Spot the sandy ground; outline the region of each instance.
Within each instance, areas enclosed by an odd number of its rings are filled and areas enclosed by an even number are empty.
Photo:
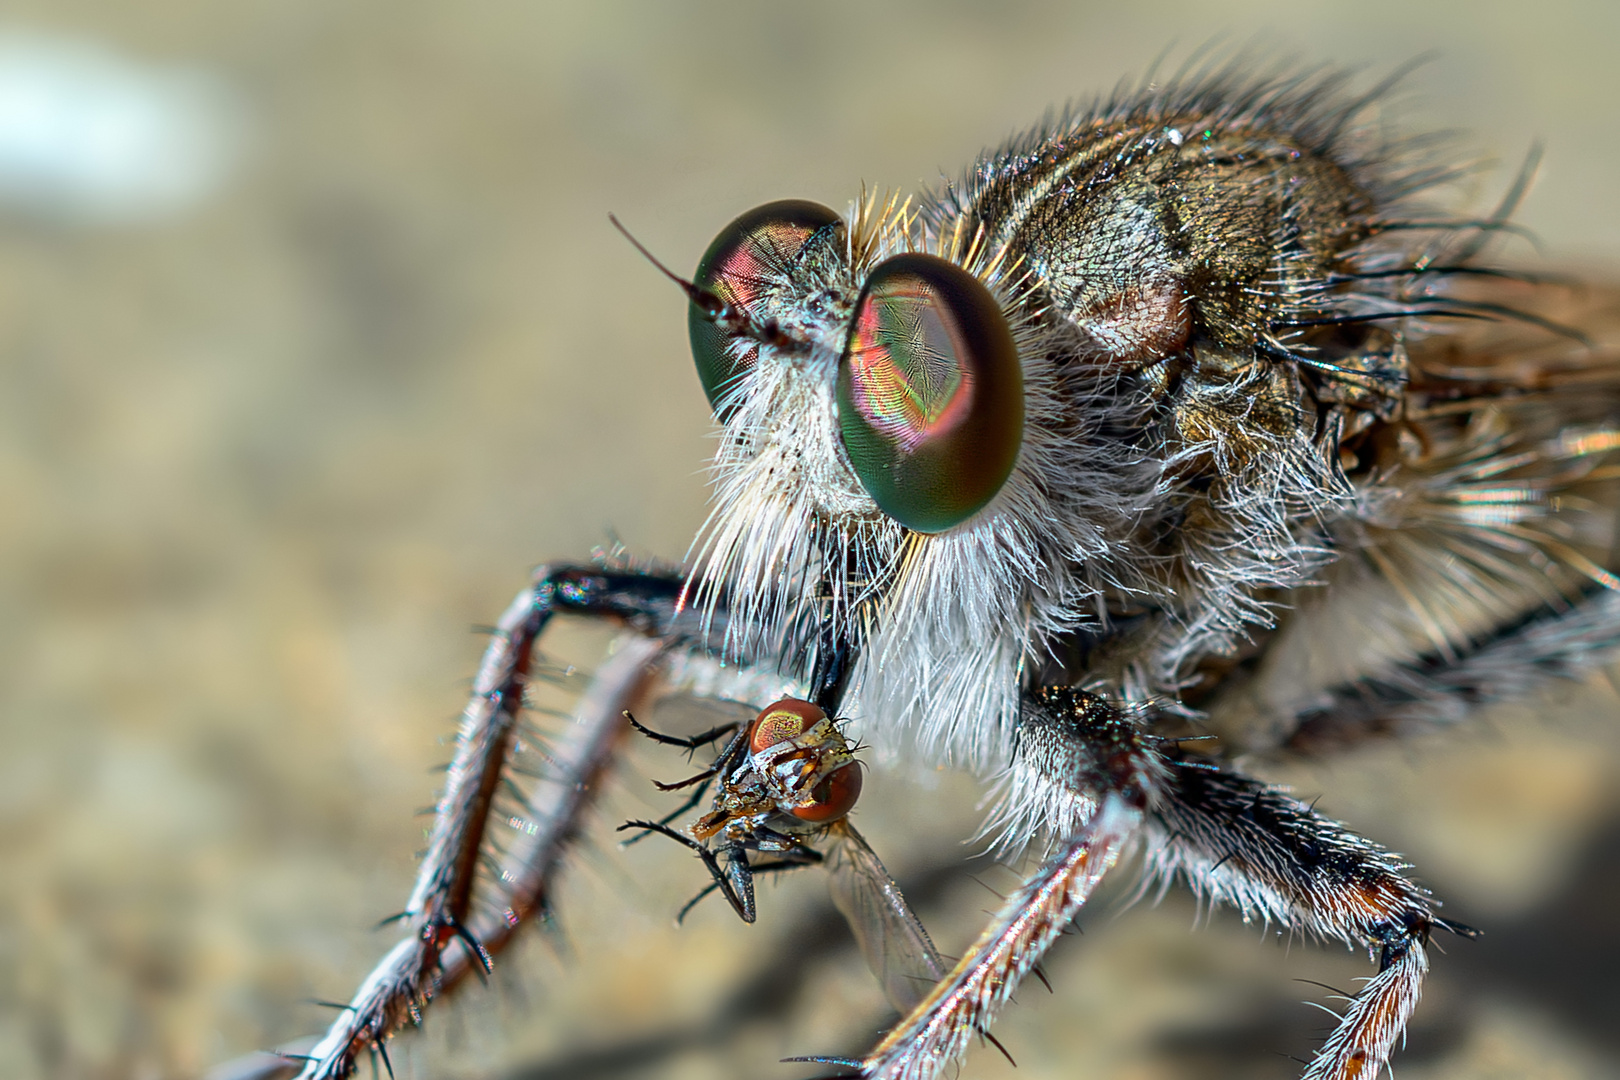
[[[1546,172],[1522,214],[1558,265],[1617,266],[1615,9],[1601,4],[1189,4],[572,4],[535,2],[57,0],[0,5],[0,24],[92,39],[144,63],[196,65],[214,74],[240,107],[245,153],[222,189],[180,215],[116,228],[0,215],[0,1076],[110,1079],[189,1078],[242,1053],[319,1031],[328,1015],[305,999],[343,997],[391,939],[368,928],[406,896],[437,763],[487,623],[542,558],[585,553],[612,530],[636,551],[678,556],[701,520],[707,411],[686,352],[683,300],[610,230],[609,209],[677,267],[690,266],[722,223],[754,204],[791,194],[843,207],[862,184],[910,189],[956,169],[1057,101],[1106,90],[1171,44],[1268,32],[1281,50],[1382,71],[1433,46],[1440,56],[1410,77],[1409,124],[1467,129],[1482,153],[1512,163],[1541,138]],[[1400,1067],[1402,1077],[1617,1076],[1620,735],[1614,690],[1601,678],[1485,719],[1467,733],[1274,772],[1328,810],[1410,856],[1453,913],[1488,936],[1446,946]],[[604,828],[587,840],[559,908],[561,937],[531,946],[394,1053],[401,1077],[801,1077],[815,1070],[773,1064],[784,1054],[856,1050],[887,1017],[813,873],[764,890],[761,924],[747,929],[715,903],[669,927],[700,870],[672,844],[615,852]],[[1174,894],[1160,906],[1092,912],[1047,968],[1057,994],[1029,989],[997,1030],[1021,1068],[977,1050],[963,1076],[1286,1077],[1326,1020],[1299,1002],[1368,973],[1363,957],[1271,942],[1226,914],[1206,921]],[[961,857],[978,817],[969,780],[875,775],[859,820],[952,952],[1011,876]],[[655,806],[643,777],[675,772],[672,759],[638,750],[603,820]]]

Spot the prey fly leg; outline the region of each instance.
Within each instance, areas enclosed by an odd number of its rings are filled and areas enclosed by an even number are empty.
[[[703,843],[656,822],[632,820],[619,827],[621,831],[633,828],[664,836],[692,850],[700,859],[714,880],[678,911],[675,921],[678,925],[695,905],[714,891],[719,891],[745,923],[753,923],[757,918],[753,879],[758,874],[785,871],[819,863],[823,856],[793,838],[759,829],[747,845],[740,841],[730,841],[713,850]],[[776,859],[765,861],[749,861],[749,851],[780,852]]]
[[[685,815],[701,803],[726,754],[722,753],[721,758],[709,768],[685,780],[670,784],[654,782],[659,791],[671,791],[691,788],[691,793],[683,803],[636,834],[622,842],[625,847],[633,844],[654,832],[668,832],[665,828],[671,822]],[[740,725],[735,722],[720,725],[704,733],[690,737],[672,737],[648,729],[627,712],[625,718],[634,730],[660,744],[677,746],[688,750],[688,760],[696,749],[735,735]],[[728,752],[735,739],[728,739]]]

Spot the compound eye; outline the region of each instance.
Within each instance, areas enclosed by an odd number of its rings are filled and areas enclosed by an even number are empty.
[[[714,293],[725,302],[747,311],[769,284],[779,281],[812,236],[821,230],[841,224],[839,216],[827,207],[804,200],[783,200],[762,205],[740,216],[719,233],[704,255],[693,278],[695,284]],[[758,342],[722,333],[694,304],[689,311],[689,337],[699,376],[712,408],[724,420],[734,406],[736,383],[757,360]]]
[[[793,808],[790,813],[799,819],[815,823],[823,823],[836,820],[848,814],[858,799],[862,789],[862,774],[859,762],[851,762],[833,771],[813,789],[811,796],[813,800],[810,804]]]
[[[796,738],[827,717],[825,712],[813,703],[799,699],[785,698],[765,708],[751,724],[749,738],[750,753],[756,753],[778,743]]]
[[[843,443],[861,483],[883,512],[904,526],[921,533],[942,532],[970,518],[993,498],[1010,475],[1023,439],[1024,398],[1021,366],[1010,328],[995,297],[973,274],[941,258],[916,253],[893,256],[872,269],[860,296],[838,373],[838,411]]]

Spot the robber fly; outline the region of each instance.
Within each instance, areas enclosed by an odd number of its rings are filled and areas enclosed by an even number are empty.
[[[1127,848],[1137,849],[1146,884],[1173,882],[1289,931],[1364,947],[1376,967],[1304,1071],[1308,1080],[1376,1076],[1418,1004],[1434,934],[1466,935],[1392,852],[1237,768],[1241,754],[1304,754],[1459,719],[1474,708],[1610,660],[1620,645],[1614,501],[1620,477],[1620,377],[1611,297],[1512,273],[1486,261],[1526,181],[1484,218],[1459,217],[1439,207],[1444,188],[1469,174],[1443,140],[1392,137],[1374,115],[1388,85],[1357,93],[1339,71],[1254,73],[1248,56],[1051,118],[919,201],[860,199],[847,215],[807,201],[773,202],[736,218],[684,279],[692,353],[718,425],[713,512],[686,565],[561,564],[542,567],[504,615],[478,675],[400,942],[378,966],[305,1065],[306,1077],[340,1076],[469,972],[479,971],[550,897],[551,884],[626,730],[622,716],[671,686],[703,694],[705,663],[765,680],[754,693],[709,688],[757,705],[791,695],[849,723],[876,756],[971,768],[1001,785],[989,827],[1009,852],[1031,847],[1040,860],[967,951],[869,1052],[842,1064],[861,1077],[939,1077],[997,1014]],[[747,918],[750,853],[810,862],[815,830],[782,824],[796,809],[830,804],[843,757],[782,750],[810,787],[779,791],[756,726],[717,762],[718,803],[685,835]],[[503,793],[543,630],[559,611],[613,621],[631,635],[597,677],[517,811],[534,827],[481,876]]]

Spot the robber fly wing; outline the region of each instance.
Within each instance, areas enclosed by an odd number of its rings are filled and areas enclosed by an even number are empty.
[[[950,968],[874,851],[848,821],[839,821],[830,828],[823,866],[829,871],[831,898],[849,925],[868,964],[891,1003],[903,1016],[919,1003]]]

